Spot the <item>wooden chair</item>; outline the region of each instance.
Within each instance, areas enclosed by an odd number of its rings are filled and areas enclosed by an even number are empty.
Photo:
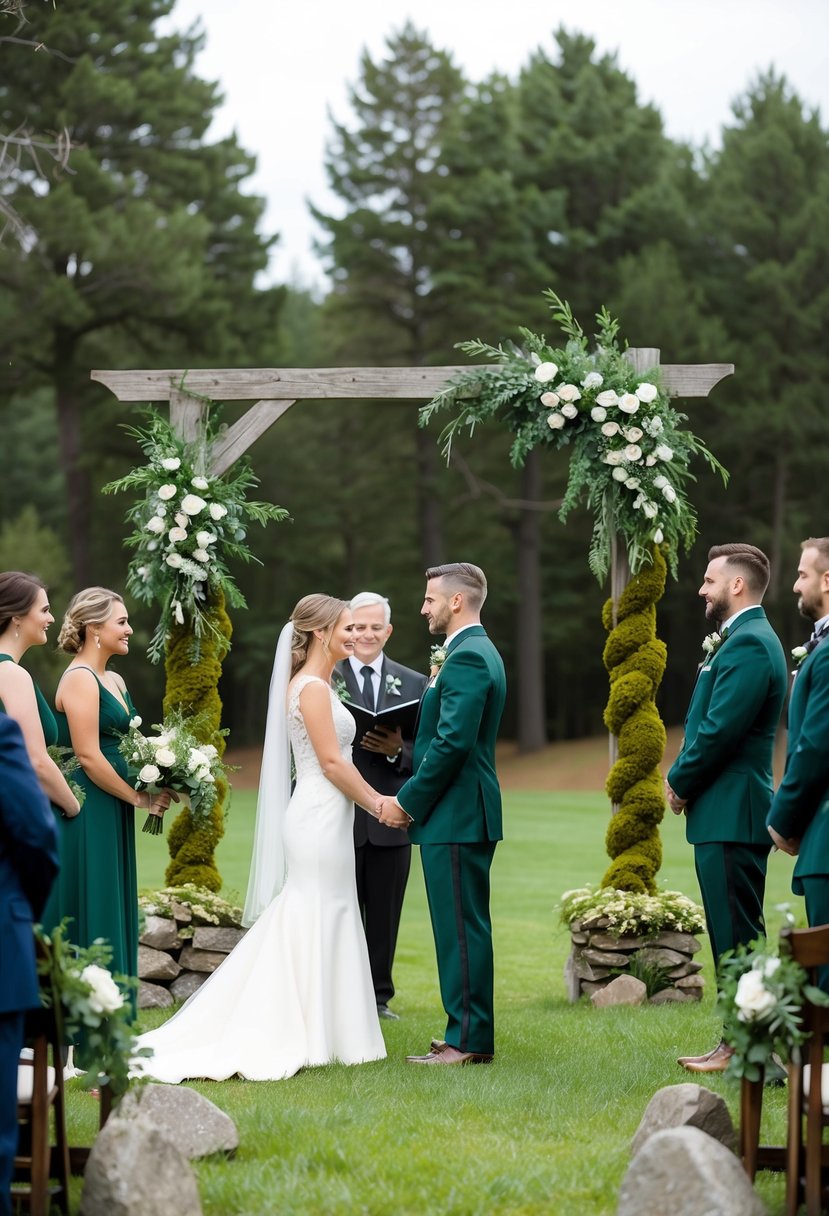
[[[65,1124],[63,1061],[56,1020],[51,1010],[41,1010],[28,1020],[28,1038],[31,1043],[31,1058],[21,1058],[19,1069],[17,1115],[20,1141],[14,1163],[13,1202],[25,1202],[32,1216],[48,1216],[53,1203],[68,1216],[69,1153]],[[51,1116],[54,1115],[55,1143],[51,1144],[50,1128]]]

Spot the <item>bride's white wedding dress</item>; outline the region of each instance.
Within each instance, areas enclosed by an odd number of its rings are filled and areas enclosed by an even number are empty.
[[[314,676],[297,675],[288,690],[288,724],[296,768],[296,785],[285,816],[284,837],[287,883],[215,973],[188,999],[179,1012],[157,1029],[139,1037],[139,1046],[152,1047],[154,1055],[141,1065],[141,1074],[173,1084],[187,1078],[225,1079],[237,1074],[252,1081],[288,1078],[303,1067],[338,1062],[352,1064],[384,1058],[386,1051],[378,1019],[364,932],[357,903],[353,835],[353,804],[324,777],[299,710],[299,692]],[[332,710],[337,737],[344,757],[350,760],[355,721],[331,691]]]

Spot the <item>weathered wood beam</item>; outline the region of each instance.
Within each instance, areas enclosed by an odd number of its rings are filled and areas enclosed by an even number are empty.
[[[262,435],[296,402],[288,401],[263,400],[254,405],[239,419],[215,440],[211,448],[209,460],[209,470],[212,476],[221,476]]]

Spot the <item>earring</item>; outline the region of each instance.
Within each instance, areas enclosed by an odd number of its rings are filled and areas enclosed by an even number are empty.
[[[18,624],[16,624],[15,627],[15,640],[19,639],[19,634],[20,630]]]
[[[95,634],[96,642],[96,647],[99,651],[100,647],[100,639],[99,635]]]

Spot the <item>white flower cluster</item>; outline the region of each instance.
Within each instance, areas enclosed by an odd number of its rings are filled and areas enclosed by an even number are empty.
[[[192,808],[198,813],[209,813],[216,800],[215,782],[224,769],[215,745],[198,742],[185,720],[176,715],[154,728],[159,732],[154,735],[145,735],[140,731],[141,718],[133,718],[120,748],[135,773],[135,788],[154,793],[163,788],[171,789],[189,796]]]
[[[617,936],[645,934],[665,929],[694,934],[705,930],[704,909],[680,892],[667,890],[651,895],[628,892],[610,888],[596,889],[585,887],[565,892],[561,898],[561,916],[565,924],[577,920],[585,924],[601,922],[602,927]]]
[[[89,1005],[93,1012],[99,1015],[108,1015],[114,1013],[124,1005],[124,997],[107,969],[96,964],[89,964],[82,970],[80,978],[89,987]]]
[[[216,544],[221,539],[218,531],[206,524],[220,525],[228,514],[228,508],[221,502],[209,500],[201,495],[210,489],[210,482],[205,476],[195,475],[181,482],[166,481],[157,488],[154,496],[148,496],[148,505],[151,513],[144,523],[144,530],[152,535],[144,547],[150,553],[155,553],[172,569],[196,583],[207,581],[217,556]],[[159,453],[152,463],[166,473],[175,473],[182,467],[181,459],[176,456],[164,456]],[[184,617],[180,599],[176,599],[172,607],[178,623],[182,625]],[[138,569],[145,582],[151,575],[147,566]]]
[[[737,1006],[737,1017],[744,1022],[761,1020],[778,1005],[778,996],[766,986],[765,981],[773,976],[780,966],[780,959],[774,956],[760,956],[755,959],[751,969],[740,975],[733,1003]]]

